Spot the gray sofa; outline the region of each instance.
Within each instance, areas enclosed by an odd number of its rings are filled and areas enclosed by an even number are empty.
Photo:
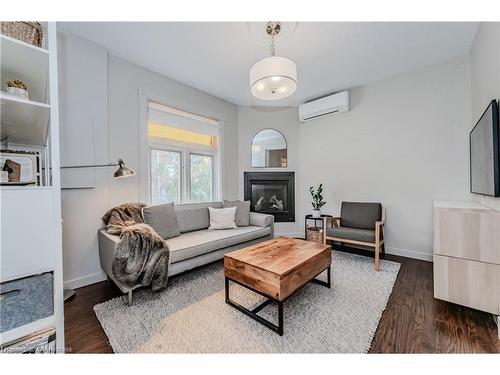
[[[208,230],[209,224],[209,214],[208,207],[222,208],[222,201],[212,203],[190,204],[174,206],[181,235],[170,239],[166,240],[170,251],[170,260],[169,277],[194,268],[223,258],[225,253],[270,239],[274,237],[274,216],[250,212],[250,226],[224,230]],[[104,271],[123,293],[128,293],[129,304],[132,300],[132,291],[141,285],[136,285],[131,288],[123,284],[115,278],[112,272],[112,266],[115,246],[120,236],[108,234],[105,228],[98,231],[100,264]]]

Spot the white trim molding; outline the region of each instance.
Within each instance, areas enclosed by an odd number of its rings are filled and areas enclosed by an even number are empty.
[[[224,131],[225,117],[214,113],[205,115],[206,110],[196,110],[188,105],[183,105],[175,99],[152,91],[143,87],[138,87],[138,99],[139,125],[138,129],[139,151],[139,166],[138,170],[139,188],[139,200],[149,203],[150,195],[149,187],[150,175],[150,140],[148,135],[149,109],[151,106],[158,110],[162,109],[177,114],[181,113],[186,114],[192,119],[201,120],[218,128],[217,145],[217,175],[216,177],[217,181],[214,187],[214,195],[218,195],[218,199],[225,198],[225,175],[223,166],[224,164]],[[160,103],[168,103],[172,105],[171,107]]]
[[[64,288],[67,289],[75,289],[79,288],[106,280],[107,279],[107,275],[103,272],[101,270],[101,272],[80,277],[70,280],[65,281],[64,284]]]
[[[497,326],[498,338],[500,341],[500,315],[495,316],[494,314],[494,316]]]
[[[385,250],[387,254],[389,254],[408,258],[426,261],[433,262],[433,255],[432,251],[421,251],[406,249],[397,248],[388,246],[385,246]],[[276,234],[276,236],[283,235],[289,236],[291,234],[286,234]],[[354,245],[355,249],[357,247]]]
[[[385,249],[387,254],[395,255],[409,258],[432,262],[433,260],[433,255],[432,250],[428,251],[421,251],[391,247],[386,246]]]
[[[277,237],[282,236],[294,238],[304,238],[304,233],[302,232],[275,232],[274,236]]]

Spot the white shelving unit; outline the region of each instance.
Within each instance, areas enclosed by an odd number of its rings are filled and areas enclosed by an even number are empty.
[[[24,100],[20,98],[3,93],[0,93],[0,120],[2,124],[1,131],[1,139],[8,137],[9,142],[18,144],[37,145],[45,145],[47,137],[47,132],[49,123],[50,105],[38,102]]]
[[[64,350],[63,282],[62,267],[61,201],[60,186],[59,139],[58,91],[57,70],[57,44],[56,23],[50,22],[44,24],[44,48],[40,48],[0,34],[0,54],[1,74],[0,111],[2,139],[8,136],[7,143],[2,142],[1,150],[37,151],[40,155],[40,186],[0,186],[1,218],[1,243],[0,282],[4,283],[50,271],[53,276],[53,314],[25,325],[0,333],[0,345],[4,345],[48,328],[56,327],[56,347],[60,353]],[[5,94],[5,80],[18,79],[26,83],[31,100],[25,100]]]
[[[1,344],[13,342],[18,340],[22,338],[47,329],[56,326],[55,315],[53,315],[46,318],[40,319],[36,321],[12,330],[1,333],[2,340]]]
[[[39,102],[47,102],[48,96],[48,90],[49,50],[44,48],[37,47],[9,37],[0,34],[1,62],[1,75],[2,79],[1,86],[1,91],[6,91],[5,81],[13,79],[21,79],[27,86],[31,100]]]
[[[35,151],[39,156],[39,174],[44,177],[39,179],[39,184],[29,188],[36,188],[42,186],[50,186],[52,181],[51,174],[52,169],[50,161],[51,155],[50,143],[52,138],[49,133],[51,113],[50,105],[52,97],[50,93],[51,77],[49,73],[52,53],[55,52],[57,57],[56,46],[50,46],[48,42],[50,32],[48,23],[42,23],[44,30],[44,40],[43,47],[52,47],[48,48],[38,47],[10,37],[0,34],[0,73],[1,78],[0,87],[0,137],[2,141],[0,149],[5,150]],[[6,81],[15,79],[21,80],[26,84],[29,95],[29,101],[6,93]],[[54,94],[57,98],[57,87]],[[0,189],[6,189],[4,184]]]

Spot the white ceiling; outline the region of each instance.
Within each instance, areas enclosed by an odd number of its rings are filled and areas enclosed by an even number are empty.
[[[106,47],[114,55],[239,105],[294,105],[341,90],[359,86],[422,67],[463,54],[470,49],[479,24],[462,22],[448,23],[329,23],[309,22],[286,24],[288,30],[293,30],[285,38],[277,43],[276,54],[292,58],[298,64],[298,88],[293,96],[279,101],[267,102],[252,98],[249,89],[249,69],[258,60],[268,55],[268,46],[259,37],[255,37],[249,30],[259,30],[259,25],[236,22],[169,22],[159,23],[137,22],[68,22],[59,24],[62,28]],[[266,23],[260,23],[263,30]]]

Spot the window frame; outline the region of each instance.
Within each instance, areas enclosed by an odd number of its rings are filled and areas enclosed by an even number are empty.
[[[151,160],[152,158],[152,150],[176,153],[180,154],[180,168],[179,191],[179,201],[178,205],[182,203],[183,189],[183,170],[184,166],[183,157],[182,151],[164,147],[155,147],[151,146],[149,149],[150,160],[149,167],[149,203],[153,205],[152,199],[153,195],[152,188],[153,188],[152,179],[153,177],[151,172],[152,166]],[[166,202],[162,202],[161,204]]]
[[[151,205],[152,199],[152,190],[151,181],[152,177],[151,170],[151,149],[175,152],[180,152],[181,156],[181,200],[179,204],[184,204],[191,203],[191,171],[190,158],[191,154],[203,156],[212,156],[212,201],[217,201],[219,198],[219,162],[220,154],[218,151],[219,137],[215,137],[217,141],[215,145],[211,147],[202,145],[198,145],[184,142],[154,137],[149,137],[149,178],[148,201]],[[198,203],[206,203],[204,202],[195,202]]]
[[[216,183],[217,179],[215,178],[216,170],[215,166],[216,164],[216,156],[214,152],[203,151],[195,150],[188,150],[186,156],[186,164],[187,168],[186,175],[187,182],[186,187],[186,194],[189,198],[189,202],[185,203],[192,203],[191,200],[191,155],[202,156],[207,156],[211,157],[212,165],[211,164],[212,172],[212,191],[211,202],[216,201],[216,196],[217,188]],[[197,203],[206,203],[204,202],[194,202]]]

